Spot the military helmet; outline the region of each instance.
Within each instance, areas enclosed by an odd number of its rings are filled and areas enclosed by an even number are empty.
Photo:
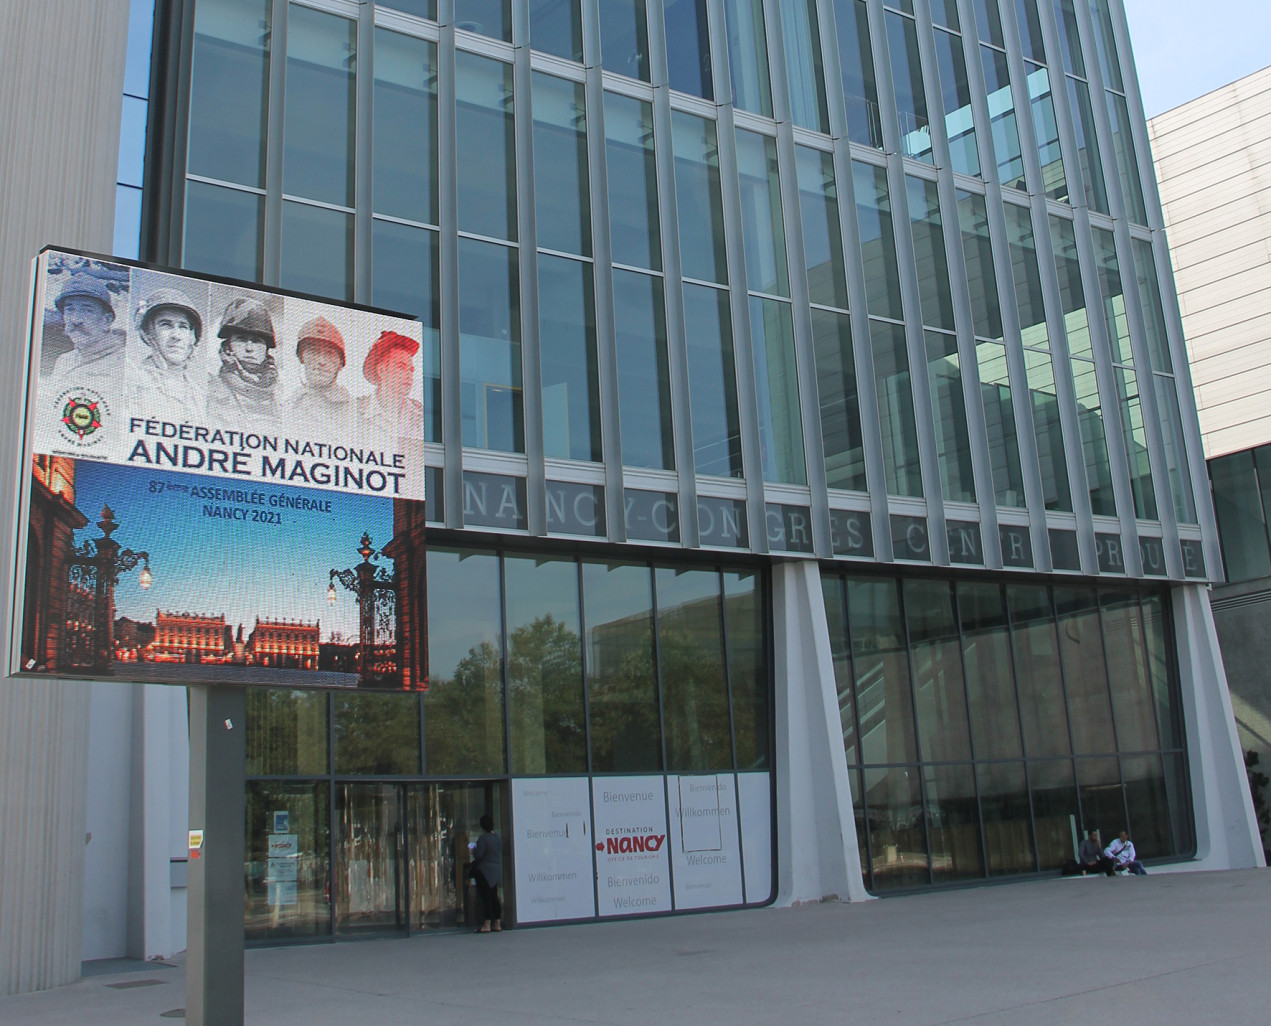
[[[114,309],[110,294],[105,284],[100,278],[85,272],[77,272],[64,284],[55,304],[58,311],[62,313],[64,302],[73,297],[90,298],[96,300],[102,304],[113,321]]]
[[[268,310],[258,299],[240,296],[231,300],[224,310],[218,332],[220,339],[227,340],[233,333],[245,333],[255,335],[263,339],[271,350],[276,344],[273,323]]]
[[[329,346],[338,352],[342,368],[347,362],[345,345],[342,335],[335,325],[323,316],[319,315],[309,320],[300,328],[296,345],[296,357],[300,358],[305,342],[313,342]]]
[[[411,359],[418,353],[420,346],[418,341],[393,331],[385,330],[370,349],[364,362],[363,369],[364,376],[371,384],[379,385],[379,367],[390,353],[397,350],[404,351]]]
[[[146,333],[152,316],[161,308],[166,307],[180,310],[188,316],[193,327],[196,341],[200,339],[202,334],[202,320],[199,313],[185,293],[170,287],[163,287],[152,293],[139,304],[136,313],[136,325],[139,331]]]

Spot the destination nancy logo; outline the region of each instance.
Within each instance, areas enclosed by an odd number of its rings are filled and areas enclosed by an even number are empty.
[[[78,448],[88,449],[100,442],[105,435],[104,427],[110,415],[110,408],[104,397],[92,389],[81,387],[73,387],[61,393],[55,403],[61,437]]]

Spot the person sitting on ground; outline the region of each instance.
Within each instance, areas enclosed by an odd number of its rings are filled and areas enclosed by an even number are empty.
[[[1142,865],[1137,859],[1135,847],[1129,837],[1128,831],[1123,829],[1118,838],[1111,843],[1103,852],[1103,864],[1106,875],[1113,876],[1115,872],[1126,870],[1133,875],[1146,875],[1146,871]]]
[[[1102,854],[1102,848],[1098,829],[1090,829],[1079,847],[1077,861],[1082,874],[1087,874],[1099,871]]]

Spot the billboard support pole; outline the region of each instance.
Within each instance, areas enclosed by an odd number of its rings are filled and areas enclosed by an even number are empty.
[[[244,1026],[244,998],[245,704],[244,687],[193,685],[188,688],[190,713],[190,783],[189,820],[191,832],[188,872],[188,928],[186,978],[186,1021],[189,1026]]]

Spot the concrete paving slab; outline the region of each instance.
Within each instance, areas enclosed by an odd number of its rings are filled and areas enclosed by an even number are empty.
[[[543,1026],[554,1024],[609,1026],[823,1023],[1007,1026],[1115,1021],[1123,1026],[1210,1022],[1265,1024],[1271,1016],[1271,975],[1264,948],[1271,915],[1271,876],[1264,870],[1221,873],[1156,873],[1144,878],[1046,879],[906,896],[854,905],[832,904],[514,931],[493,935],[426,936],[249,950],[246,959],[246,1023],[263,1026],[360,1023],[444,1026]],[[118,1026],[170,1022],[184,1003],[183,972],[158,966],[93,978],[45,993],[0,999],[0,1022],[8,1026]],[[157,981],[138,988],[113,986],[135,980]]]

